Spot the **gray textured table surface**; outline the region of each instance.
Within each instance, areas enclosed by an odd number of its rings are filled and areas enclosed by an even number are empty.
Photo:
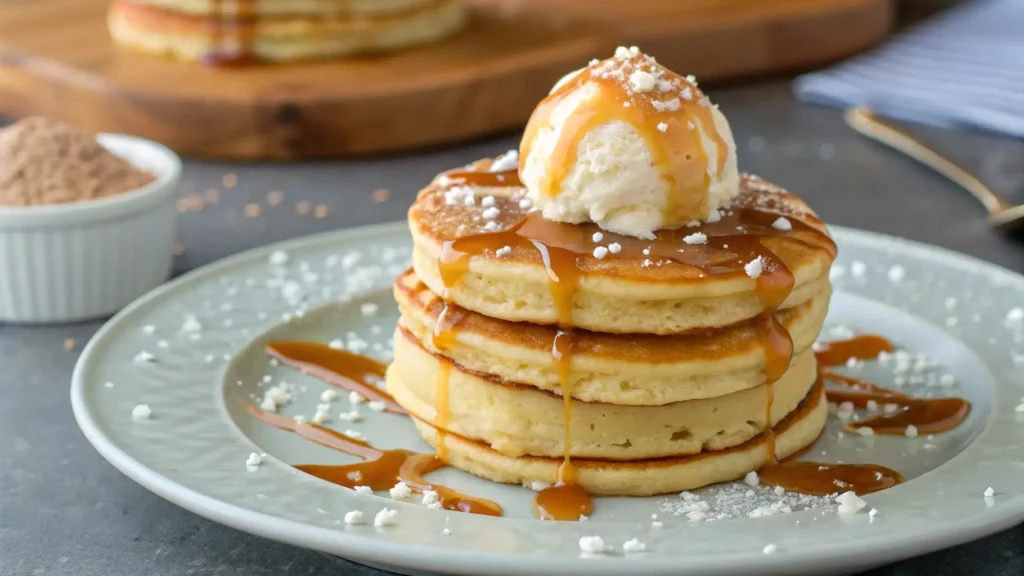
[[[92,324],[31,328],[0,325],[0,575],[115,576],[337,574],[365,576],[384,574],[346,561],[260,539],[216,524],[167,503],[121,475],[87,444],[74,422],[68,400],[69,380],[78,352],[64,350],[65,338],[84,343],[100,325]],[[1001,237],[987,227],[981,207],[964,192],[917,165],[855,135],[844,126],[837,112],[795,103],[784,81],[769,81],[711,91],[734,125],[743,169],[778,182],[803,195],[828,222],[899,235],[949,247],[1024,273],[1024,242]],[[514,135],[459,147],[387,158],[281,166],[186,163],[185,179],[194,190],[221,189],[221,203],[181,215],[179,230],[186,251],[175,262],[178,274],[250,247],[311,233],[402,218],[417,189],[441,169],[513,147],[518,140]],[[1016,576],[1024,573],[1024,528],[1019,527],[984,540],[874,571],[869,576],[954,575]],[[922,133],[1018,201],[1024,201],[1024,143],[990,136],[920,129]],[[296,213],[295,204],[303,200],[329,207],[325,219]],[[285,203],[274,207],[265,205],[268,190],[283,190]],[[369,194],[380,187],[391,190],[390,202],[373,203]],[[229,191],[220,185],[225,172],[237,173],[238,185]],[[244,207],[250,203],[264,204],[259,218],[245,218]]]

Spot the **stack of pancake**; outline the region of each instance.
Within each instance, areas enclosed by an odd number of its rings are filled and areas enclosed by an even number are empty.
[[[389,51],[432,42],[447,37],[461,28],[465,20],[465,9],[455,0],[113,0],[109,12],[108,25],[115,42],[144,51],[189,60],[202,60],[211,63],[229,64],[256,61],[281,62]]]
[[[395,337],[394,362],[387,372],[387,389],[412,416],[421,435],[453,466],[491,480],[534,487],[572,482],[591,494],[640,496],[686,490],[737,478],[810,445],[822,431],[828,410],[811,348],[825,318],[831,291],[827,272],[836,253],[823,224],[801,200],[758,178],[741,176],[741,192],[714,222],[658,232],[654,241],[616,235],[592,225],[546,221],[532,207],[514,169],[506,170],[485,159],[462,170],[443,174],[420,193],[408,216],[414,245],[413,268],[397,280],[394,291],[402,313]],[[716,251],[682,239],[700,231]]]

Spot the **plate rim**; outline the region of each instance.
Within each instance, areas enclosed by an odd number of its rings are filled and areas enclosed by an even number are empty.
[[[357,562],[363,560],[394,567],[417,570],[433,570],[449,574],[513,574],[528,570],[535,574],[564,574],[586,565],[589,574],[619,575],[623,567],[621,557],[610,556],[597,561],[571,557],[529,556],[513,553],[447,548],[443,550],[431,545],[393,541],[312,525],[235,505],[185,486],[134,459],[103,432],[87,406],[85,374],[94,351],[109,334],[115,331],[120,321],[151,302],[187,284],[273,252],[333,242],[341,244],[347,237],[386,232],[406,233],[404,220],[320,233],[255,247],[207,264],[175,278],[136,300],[112,317],[92,336],[80,355],[73,372],[70,393],[73,415],[88,442],[114,467],[147,490],[184,509],[234,529],[295,546],[343,556]],[[742,564],[748,566],[756,560],[758,574],[772,574],[808,566],[864,565],[861,550],[870,546],[873,564],[878,565],[958,545],[1001,531],[1024,521],[1024,498],[1007,502],[985,516],[976,516],[953,523],[931,523],[929,529],[894,539],[880,537],[858,539],[856,548],[831,543],[789,554],[764,555],[759,551],[738,551],[727,558],[718,556],[701,559],[688,568],[703,574],[728,574]],[[897,236],[840,226],[829,226],[830,233],[841,242],[842,238],[888,252],[902,248],[955,267],[1019,283],[1024,282],[1024,275],[985,260],[942,247]],[[628,558],[629,566],[643,574],[679,574],[679,556],[646,558],[641,555]],[[983,433],[958,456],[978,447],[988,434]]]

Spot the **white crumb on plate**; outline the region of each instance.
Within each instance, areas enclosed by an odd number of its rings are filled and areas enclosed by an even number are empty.
[[[608,551],[608,549],[600,536],[584,536],[579,539],[579,546],[583,554],[602,554]]]
[[[147,404],[139,404],[133,408],[132,413],[132,418],[135,420],[148,419],[152,416],[152,412],[150,408]]]
[[[358,404],[363,403],[367,400],[363,396],[358,393],[352,390],[349,394],[349,402],[352,404]]]
[[[857,277],[861,277],[867,272],[867,267],[865,263],[861,261],[853,261],[850,266],[850,271],[853,276]]]
[[[372,488],[368,486],[356,486],[353,488],[355,492],[362,494],[372,494],[373,492]]]
[[[756,471],[751,471],[746,474],[744,478],[744,482],[749,486],[755,487],[759,485],[760,483],[759,477]]]
[[[375,515],[374,524],[375,527],[382,527],[396,524],[394,523],[397,516],[397,511],[393,509],[384,508]]]
[[[380,400],[376,400],[368,403],[368,407],[372,410],[378,412],[383,412],[386,408],[386,402]]]
[[[246,469],[250,472],[255,472],[262,463],[262,459],[260,455],[256,453],[251,453],[245,462]]]
[[[344,520],[345,524],[350,525],[358,525],[363,523],[364,519],[364,515],[362,511],[357,510],[353,510],[345,513]]]
[[[352,409],[351,411],[339,413],[338,418],[343,421],[350,422],[359,422],[362,418],[358,411]]]
[[[408,498],[412,495],[412,490],[405,483],[400,481],[395,486],[390,489],[390,495],[392,499],[399,500],[404,500]]]
[[[190,333],[194,333],[198,332],[202,330],[202,325],[194,315],[189,314],[186,317],[181,328],[182,332]]]
[[[839,504],[838,511],[839,514],[854,514],[866,507],[867,503],[852,491],[846,491],[834,499]]]
[[[442,535],[448,536],[451,535],[451,530],[446,528],[442,530]]]
[[[269,263],[274,266],[281,266],[285,265],[289,261],[290,257],[288,253],[282,250],[276,250],[270,254],[269,259]]]
[[[902,281],[906,275],[906,271],[902,266],[898,265],[893,265],[888,269],[887,275],[890,281],[894,283],[898,283]]]
[[[155,355],[147,351],[143,350],[136,354],[133,358],[133,362],[138,363],[144,363],[151,362],[155,359]]]
[[[989,498],[993,497],[995,495],[995,491],[992,487],[988,487],[985,491],[984,493],[984,497]]]
[[[153,325],[145,325],[142,329],[144,333],[149,334],[153,334],[155,331],[155,326]]]
[[[655,529],[659,529],[663,527],[663,523],[659,521],[654,521],[651,523],[651,527]]]
[[[776,553],[778,549],[777,545],[773,543],[770,543],[764,547],[762,551],[764,555],[770,555]]]
[[[331,402],[337,399],[339,395],[334,389],[328,389],[321,393],[320,398],[322,402]]]
[[[646,550],[646,545],[637,538],[633,538],[623,543],[622,547],[623,553],[633,553],[642,552]]]
[[[534,480],[530,483],[529,488],[535,492],[539,492],[547,489],[550,485],[544,482]]]
[[[917,427],[911,424],[906,426],[904,434],[908,438],[915,438],[918,436],[918,432]]]
[[[442,509],[442,504],[439,498],[438,492],[431,490],[423,491],[422,498],[422,504],[431,509]]]

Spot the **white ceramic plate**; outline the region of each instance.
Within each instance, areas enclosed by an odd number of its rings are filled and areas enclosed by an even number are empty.
[[[866,364],[857,374],[885,385],[902,376],[915,394],[960,395],[974,404],[968,420],[955,431],[929,438],[839,436],[835,422],[808,458],[824,461],[871,462],[895,468],[908,479],[903,485],[865,497],[877,514],[840,515],[822,501],[730,484],[699,492],[718,521],[690,521],[681,498],[599,498],[588,523],[541,522],[530,517],[531,491],[494,484],[451,469],[438,472],[439,482],[499,502],[507,512],[503,519],[431,510],[418,504],[391,501],[385,493],[363,496],[296,471],[285,463],[342,463],[347,457],[255,421],[243,407],[266,386],[284,378],[302,390],[283,414],[312,416],[324,384],[267,361],[261,346],[273,339],[342,340],[382,359],[390,359],[388,340],[398,315],[390,294],[390,281],[407,266],[410,241],[402,223],[316,236],[245,253],[179,278],[129,307],[100,330],[81,356],[72,385],[73,412],[89,441],[117,468],[153,492],[194,512],[243,531],[403,573],[566,575],[742,574],[834,574],[854,572],[987,535],[1024,520],[1024,420],[1015,411],[1024,393],[1024,324],[1007,317],[1009,309],[1024,305],[1024,278],[988,264],[933,247],[847,229],[834,229],[841,253],[833,277],[837,288],[824,337],[841,336],[846,327],[886,335],[907,351],[926,354],[940,364],[921,373],[894,374],[892,366]],[[341,430],[356,429],[378,446],[427,449],[405,418],[364,409],[362,423],[329,423]],[[636,537],[647,545],[647,552],[580,557],[579,538],[595,534],[619,551],[623,542]],[[384,506],[399,510],[396,525],[374,529],[371,518]],[[782,500],[793,512],[750,518],[754,510]],[[370,524],[345,526],[341,518],[350,510],[363,510]],[[247,472],[244,462],[251,451],[269,454],[256,472]],[[194,314],[204,327],[198,334],[180,330],[187,315]],[[149,404],[153,418],[133,422],[133,406]],[[285,250],[291,258],[283,267],[268,263],[272,251]],[[344,397],[333,404],[332,415],[350,409]],[[156,356],[150,363],[132,360],[143,349]],[[776,546],[775,554],[762,553],[768,543]],[[991,486],[996,496],[982,497]]]

